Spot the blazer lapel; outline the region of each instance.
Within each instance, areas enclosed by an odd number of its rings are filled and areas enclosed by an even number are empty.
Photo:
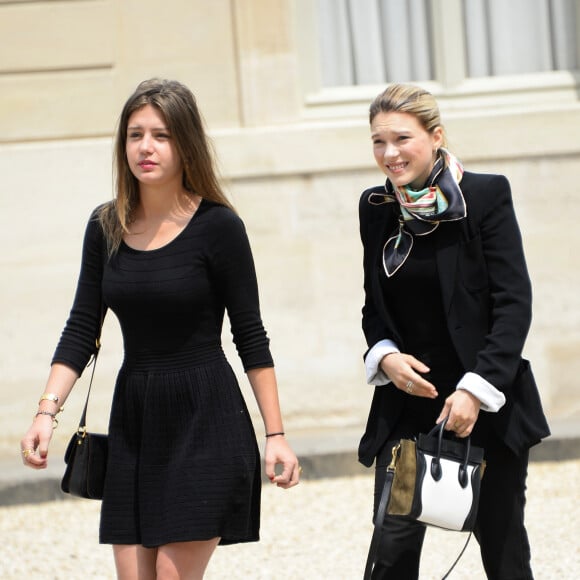
[[[452,302],[455,284],[457,268],[458,248],[457,223],[441,223],[435,232],[437,248],[436,258],[441,290],[445,315],[449,315]]]
[[[380,278],[383,274],[383,249],[384,245],[395,229],[397,224],[395,214],[391,211],[385,211],[383,220],[378,220],[372,224],[371,247],[376,249],[373,258],[372,287],[375,305],[386,324],[394,331],[394,323],[388,311],[385,306],[383,293]]]

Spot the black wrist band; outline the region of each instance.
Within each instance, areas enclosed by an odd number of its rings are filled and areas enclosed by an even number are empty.
[[[264,436],[267,438],[273,437],[276,436],[283,436],[286,434],[283,432],[275,432],[273,433],[268,433]]]

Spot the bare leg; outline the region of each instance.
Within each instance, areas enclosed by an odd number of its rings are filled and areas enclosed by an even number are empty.
[[[219,542],[219,538],[215,538],[207,541],[196,541],[172,543],[161,546],[158,549],[156,569],[157,571],[157,580],[202,580],[207,566],[212,555]]]
[[[156,561],[158,548],[145,548],[140,545],[114,545],[113,548],[114,557],[118,580],[156,580]]]

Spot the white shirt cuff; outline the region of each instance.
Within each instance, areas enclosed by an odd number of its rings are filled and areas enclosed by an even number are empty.
[[[387,384],[392,381],[383,371],[380,367],[380,363],[385,355],[395,352],[399,352],[399,350],[395,343],[387,339],[385,339],[378,342],[370,349],[365,358],[366,379],[368,384],[377,386]]]
[[[481,410],[492,412],[498,412],[505,403],[506,399],[503,393],[497,389],[490,383],[477,374],[472,372],[467,372],[460,380],[456,388],[466,390],[481,401]]]

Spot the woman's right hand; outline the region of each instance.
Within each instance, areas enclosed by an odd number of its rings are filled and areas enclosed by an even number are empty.
[[[21,441],[21,452],[23,463],[28,466],[34,469],[43,469],[47,467],[48,446],[52,437],[53,429],[53,421],[51,417],[46,415],[38,415],[34,420],[31,426]]]
[[[392,352],[383,357],[379,365],[383,371],[391,380],[394,386],[409,395],[435,399],[438,395],[437,391],[434,385],[422,377],[419,373],[427,373],[430,369],[426,365],[411,355],[398,352]]]

